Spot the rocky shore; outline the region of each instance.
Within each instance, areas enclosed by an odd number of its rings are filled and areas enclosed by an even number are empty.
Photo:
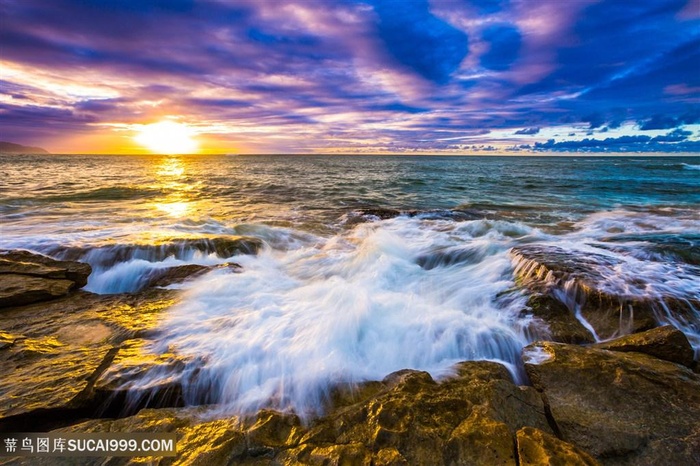
[[[27,251],[1,251],[0,261],[0,431],[141,432],[177,432],[177,458],[0,458],[0,464],[163,464],[454,465],[622,465],[700,465],[700,378],[696,353],[682,329],[698,325],[698,302],[691,299],[642,299],[614,293],[603,286],[605,278],[599,274],[602,257],[571,258],[555,248],[531,245],[512,250],[518,289],[512,292],[529,295],[524,313],[546,324],[546,339],[532,343],[522,351],[523,366],[530,384],[518,386],[504,366],[488,361],[466,361],[455,366],[453,376],[435,381],[426,371],[402,370],[377,381],[331,388],[324,415],[303,423],[295,414],[264,409],[249,418],[213,417],[210,402],[204,395],[199,406],[184,406],[182,380],[197,375],[182,369],[194,365],[173,351],[155,355],[145,349],[157,336],[159,319],[178,299],[178,291],[160,288],[208,271],[203,266],[162,270],[134,294],[98,295],[81,290],[90,274],[90,265],[74,261],[59,261]],[[165,371],[173,376],[154,386],[141,382],[148,371]],[[256,253],[257,247],[241,247],[242,238],[235,238],[238,253]],[[235,264],[227,264],[233,273],[241,269]],[[228,247],[223,239],[217,247]]]

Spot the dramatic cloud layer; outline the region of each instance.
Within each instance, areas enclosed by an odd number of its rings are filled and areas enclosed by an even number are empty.
[[[0,126],[3,140],[42,146],[56,152],[143,152],[133,138],[140,126],[169,118],[193,126],[203,150],[213,152],[419,152],[424,153],[582,151],[589,152],[700,152],[700,0],[537,0],[261,0],[104,0],[97,3],[75,0],[0,0],[3,26],[0,30]]]

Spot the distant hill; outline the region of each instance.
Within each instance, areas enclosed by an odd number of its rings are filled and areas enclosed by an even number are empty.
[[[17,154],[48,154],[49,152],[44,149],[37,147],[26,146],[14,143],[4,141],[0,141],[0,153]]]

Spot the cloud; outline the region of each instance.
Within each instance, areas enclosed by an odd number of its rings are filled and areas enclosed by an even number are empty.
[[[489,44],[488,52],[481,56],[481,65],[486,68],[492,70],[501,71],[509,69],[512,65],[514,61],[518,58],[521,46],[521,35],[518,29],[512,25],[507,23],[502,23],[489,26],[483,31],[482,36],[483,40]]]
[[[700,123],[700,109],[695,109],[676,117],[667,115],[656,114],[645,120],[639,122],[639,128],[643,131],[674,128],[686,124],[691,124]]]
[[[593,152],[695,152],[700,150],[700,141],[688,141],[693,132],[677,129],[669,133],[654,138],[644,135],[622,136],[614,138],[596,139],[587,138],[582,140],[558,141],[551,139],[543,143],[536,143],[531,147],[535,151]]]
[[[687,14],[685,0],[651,0],[643,2],[571,0],[563,10],[560,0],[545,0],[529,3],[500,0],[425,0],[406,2],[397,0],[259,1],[152,0],[56,1],[27,0],[2,3],[3,17],[10,18],[0,30],[3,74],[0,89],[2,127],[29,142],[46,143],[119,127],[148,122],[171,116],[190,123],[219,141],[236,141],[253,151],[309,151],[333,148],[399,147],[418,150],[469,150],[473,147],[510,148],[526,135],[539,144],[538,150],[558,150],[568,143],[583,150],[611,150],[617,143],[656,150],[677,150],[672,144],[693,144],[680,133],[664,134],[668,140],[607,141],[589,138],[587,144],[575,140],[584,128],[594,134],[624,128],[639,137],[651,130],[668,130],[700,123],[697,64],[700,60],[698,19]],[[563,139],[551,143],[541,140],[562,125]]]
[[[541,128],[537,127],[532,127],[530,128],[525,128],[514,132],[515,135],[534,135],[539,133]]]
[[[468,51],[467,35],[431,14],[427,0],[419,0],[408,2],[401,0],[382,0],[375,3],[375,10],[379,17],[378,33],[388,51],[397,61],[423,77],[437,83],[445,83],[456,69]]]

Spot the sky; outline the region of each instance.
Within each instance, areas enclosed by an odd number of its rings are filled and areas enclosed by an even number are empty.
[[[142,143],[145,125],[172,121],[188,132],[203,153],[400,153],[446,154],[598,152],[700,153],[700,0],[101,0],[0,0],[0,140],[40,146],[54,153],[144,153],[152,149]]]

